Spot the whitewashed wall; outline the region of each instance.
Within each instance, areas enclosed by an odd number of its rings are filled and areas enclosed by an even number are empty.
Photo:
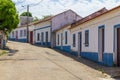
[[[75,33],[76,34],[78,34],[78,32],[82,31],[82,51],[85,52],[98,52],[98,30],[99,26],[104,25],[105,27],[105,48],[104,53],[113,53],[113,55],[116,56],[116,54],[113,50],[114,46],[114,26],[118,24],[120,24],[120,8],[116,10],[114,10],[108,13],[94,19],[84,23],[76,27],[71,29],[71,35]],[[84,44],[85,42],[85,30],[89,30],[89,46],[87,47],[86,48]],[[72,47],[73,52],[74,51],[78,51],[78,47],[76,46],[77,47]],[[72,36],[71,39],[72,41]],[[114,58],[115,61],[115,57]],[[77,44],[77,41],[76,42]]]
[[[67,24],[70,24],[81,19],[81,17],[76,14],[76,13],[71,10],[67,10],[69,11],[66,11],[53,17],[52,20],[52,31],[59,29]]]
[[[46,21],[46,22],[39,23],[35,25],[35,33],[34,31],[35,37],[34,36],[35,40],[34,39],[35,43],[40,42],[41,42],[41,34],[43,31],[44,35],[44,41],[42,42],[45,42],[46,38],[46,32],[48,32],[48,42],[52,41],[51,40],[51,27],[47,27],[47,26],[51,26],[51,22],[50,21]],[[40,36],[40,40],[38,42],[37,38],[37,35],[39,32]],[[45,27],[46,27],[46,28],[45,29]]]
[[[18,39],[22,39],[27,37],[25,36],[24,35],[24,30],[28,29],[25,27],[21,27],[23,28],[16,28],[16,29],[11,32],[9,36],[10,38],[16,38],[16,31],[18,31]],[[20,31],[22,30],[23,32],[21,37],[20,35]],[[13,31],[14,31],[14,37],[12,35]]]
[[[69,46],[71,45],[71,41],[70,37],[71,39],[69,27],[71,26],[66,26],[66,27],[57,31],[56,32],[56,46],[60,46],[61,46],[61,34],[62,32],[63,36],[63,41],[62,39],[63,45],[62,46]],[[65,44],[65,32],[67,32],[67,44]],[[59,35],[59,45],[58,44],[58,33]]]

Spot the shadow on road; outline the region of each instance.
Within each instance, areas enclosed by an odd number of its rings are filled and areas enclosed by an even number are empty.
[[[110,76],[115,79],[120,80],[120,67],[109,67],[101,65],[95,62],[89,60],[81,57],[77,57],[68,53],[55,49],[53,50],[56,51],[62,54],[63,55],[71,58],[78,62],[82,63],[96,70],[101,71],[101,73],[105,74],[105,73],[109,75]]]
[[[18,53],[18,50],[12,49],[7,46],[6,45],[5,50],[9,51],[8,52],[8,56],[13,56],[17,51]]]

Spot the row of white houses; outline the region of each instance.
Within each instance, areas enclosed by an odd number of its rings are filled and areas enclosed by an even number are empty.
[[[115,65],[120,66],[120,6],[117,7],[110,10],[108,10],[104,8],[84,18],[81,17],[71,10],[66,11],[57,15],[44,20],[43,20],[33,23],[30,24],[31,29],[30,34],[30,43],[35,44],[42,45],[50,47],[59,49],[67,52],[73,55],[80,57],[80,56],[91,60],[99,63],[100,64],[108,66],[112,66]],[[21,27],[16,29],[11,33],[9,38],[15,40],[16,40],[16,38],[20,41],[26,41],[23,39],[26,39],[26,27]],[[23,30],[23,34],[20,34],[21,30]],[[15,33],[19,34],[18,38]],[[14,35],[13,33],[14,31]],[[32,38],[31,36],[32,34]]]

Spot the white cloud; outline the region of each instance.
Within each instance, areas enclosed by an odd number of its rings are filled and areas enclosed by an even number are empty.
[[[104,7],[107,7],[105,8],[110,9],[119,5],[120,5],[120,0],[43,0],[41,1],[43,2],[39,2],[42,0],[14,0],[13,1],[18,4],[16,4],[17,10],[21,13],[27,10],[25,9],[27,8],[22,8],[21,5],[26,5],[30,4],[31,5],[30,8],[30,12],[32,12],[33,16],[42,17],[40,16],[52,14],[54,15],[64,11],[68,9],[71,9],[80,15],[83,16],[83,17],[88,15]],[[36,4],[36,6],[32,6],[34,5]],[[38,3],[40,4],[37,4]]]

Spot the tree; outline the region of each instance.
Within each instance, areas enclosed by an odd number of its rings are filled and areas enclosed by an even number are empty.
[[[16,8],[15,9],[15,4],[10,0],[0,0],[0,30],[4,31],[4,33],[6,33],[10,32],[17,27],[17,26],[19,22],[19,20]]]
[[[46,15],[41,17],[43,18],[41,19],[45,19],[51,17],[53,16],[51,15]]]
[[[28,12],[24,12],[19,16],[26,16],[29,15],[27,16],[32,17],[32,13]]]
[[[40,19],[38,17],[34,17],[33,22],[38,21]]]

